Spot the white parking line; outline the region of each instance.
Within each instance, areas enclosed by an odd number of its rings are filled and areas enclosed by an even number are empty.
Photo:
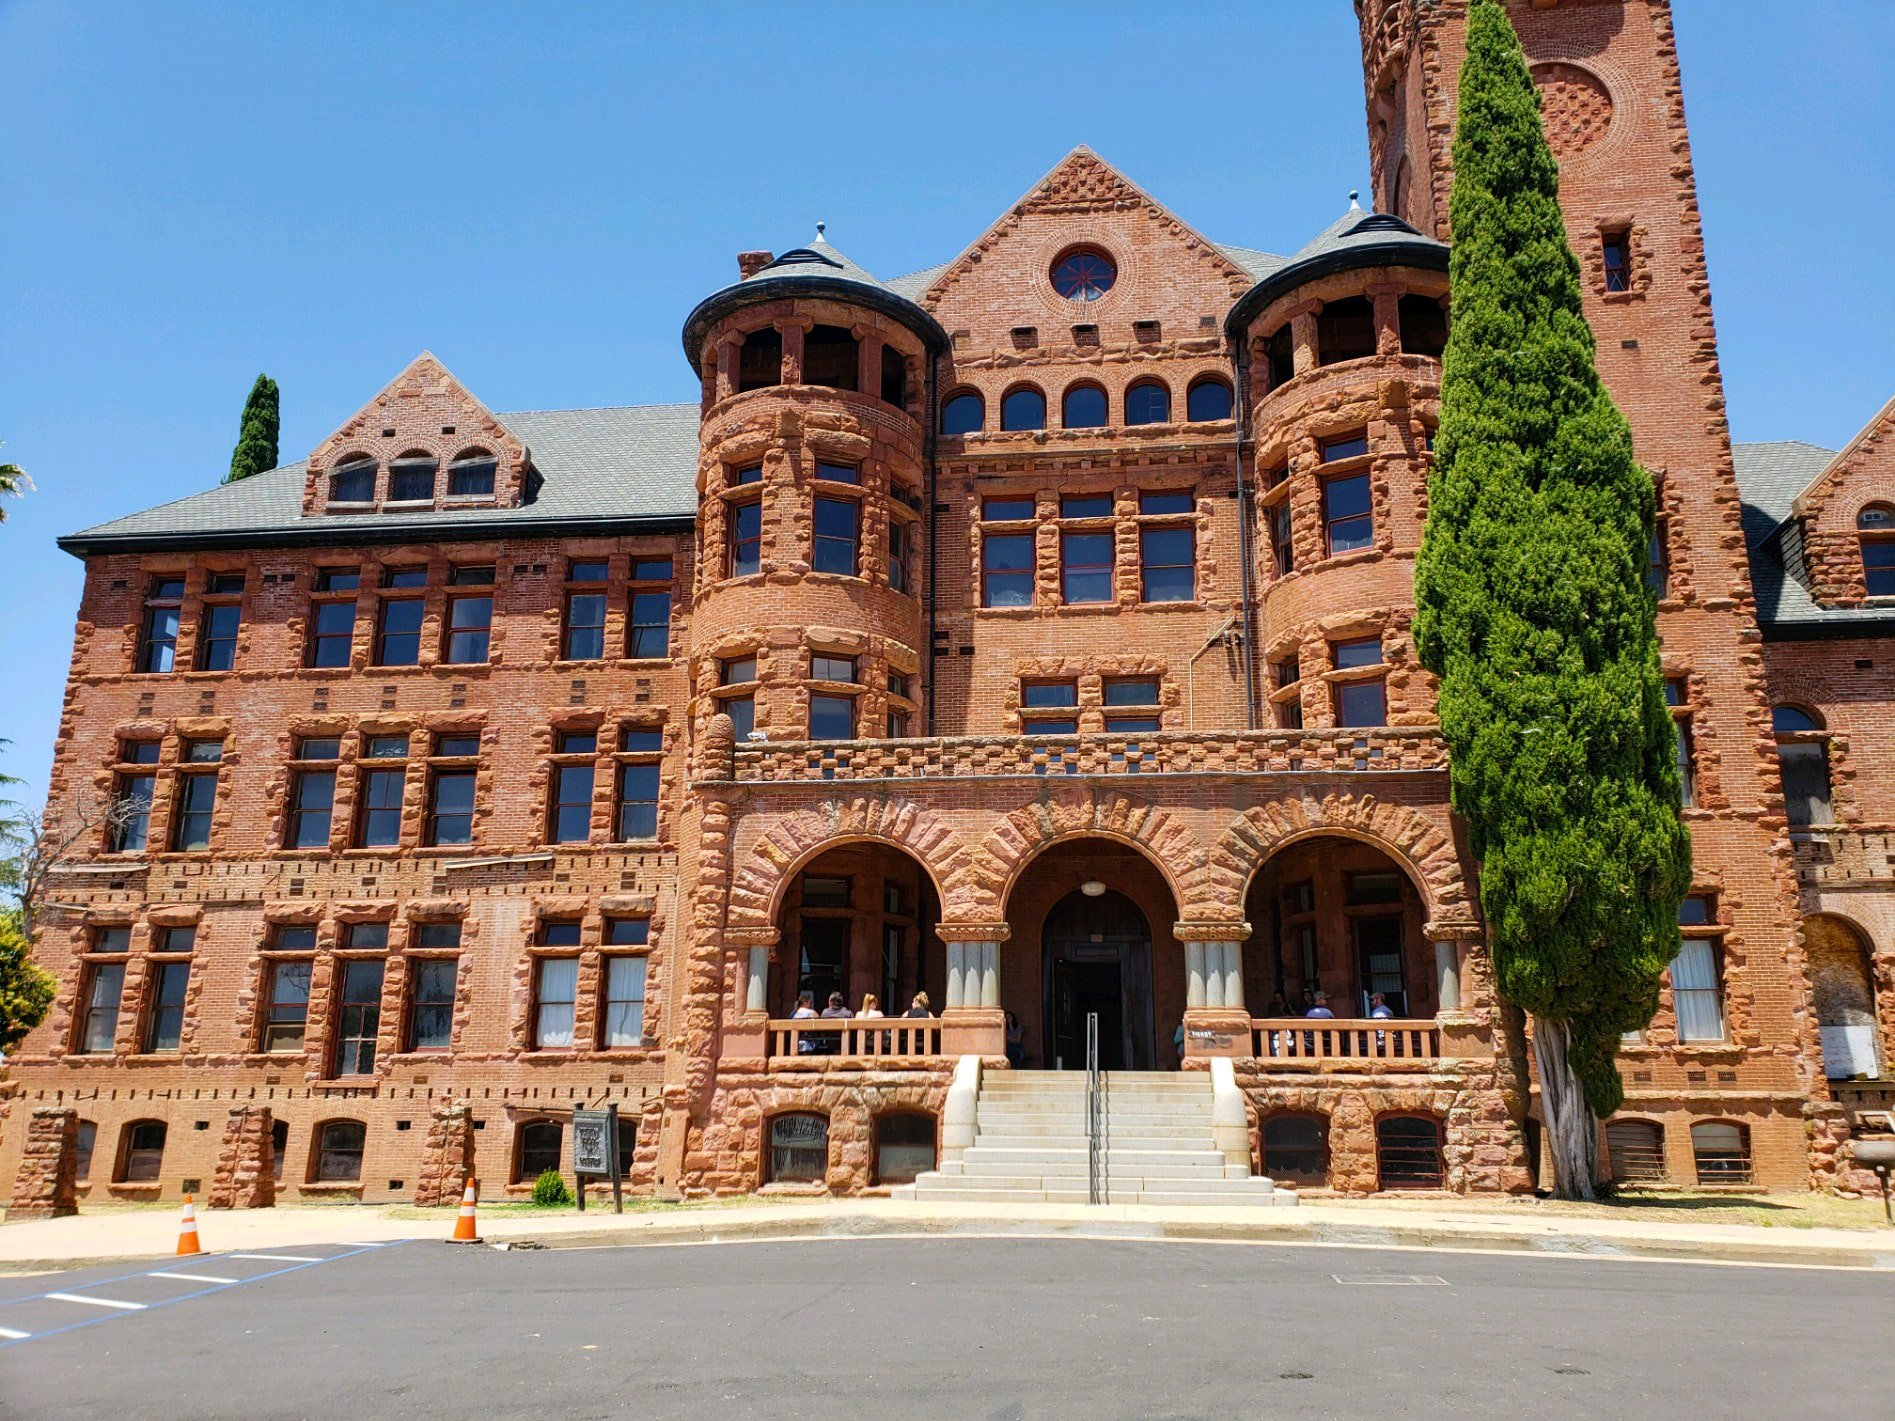
[[[235,1253],[226,1256],[233,1259],[244,1260],[278,1261],[302,1263],[314,1263],[327,1261],[326,1259],[295,1255],[256,1253]]]
[[[31,1333],[4,1327],[0,1327],[0,1339],[11,1340],[23,1340],[31,1336]]]
[[[144,1310],[148,1305],[144,1303],[87,1296],[78,1294],[62,1293],[55,1292],[43,1295],[46,1299],[124,1310]]]
[[[145,1275],[150,1277],[190,1282],[223,1285],[233,1284],[241,1280],[233,1278],[216,1276],[160,1271],[155,1271]]]

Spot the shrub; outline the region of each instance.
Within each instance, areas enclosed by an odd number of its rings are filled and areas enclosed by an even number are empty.
[[[573,1196],[562,1176],[555,1170],[549,1169],[542,1172],[535,1181],[532,1193],[532,1202],[537,1206],[550,1207],[573,1203]]]

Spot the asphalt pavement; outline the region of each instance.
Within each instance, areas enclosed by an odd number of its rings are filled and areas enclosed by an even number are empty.
[[[227,1255],[0,1280],[0,1416],[17,1417],[598,1416],[1045,1417],[1433,1417],[1637,1415],[1643,1418],[1895,1415],[1895,1277],[1865,1272],[1326,1247],[1074,1240],[1070,1239],[886,1239],[514,1252],[422,1242],[293,1251],[277,1258]]]

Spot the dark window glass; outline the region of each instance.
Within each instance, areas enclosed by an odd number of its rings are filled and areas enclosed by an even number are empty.
[[[1232,418],[1232,394],[1230,386],[1219,380],[1210,379],[1200,381],[1190,387],[1187,397],[1187,419],[1192,422],[1216,421]]]
[[[328,1121],[320,1127],[314,1183],[351,1183],[360,1181],[365,1144],[366,1128],[363,1123],[354,1121]]]
[[[984,499],[981,517],[987,521],[1028,521],[1035,517],[1035,501],[1029,497],[995,497]]]
[[[943,407],[941,415],[941,434],[948,436],[958,436],[981,431],[984,421],[984,402],[979,394],[972,392],[963,392],[950,397]]]
[[[1150,490],[1141,492],[1139,497],[1140,513],[1144,515],[1158,515],[1191,514],[1194,508],[1194,495],[1189,491],[1161,491]]]
[[[350,923],[346,929],[345,939],[349,948],[385,950],[388,942],[388,924],[384,921]]]
[[[627,728],[622,733],[620,750],[627,753],[639,752],[656,753],[663,750],[663,730]]]
[[[727,685],[746,683],[757,680],[757,663],[754,655],[727,659],[720,663],[720,684]]]
[[[121,1001],[125,968],[123,963],[98,963],[90,968],[86,1005],[80,1036],[79,1051],[89,1053],[110,1053],[114,1048]]]
[[[300,1053],[304,1048],[313,964],[306,960],[272,962],[269,967],[269,1002],[266,1008],[262,1049],[270,1053]],[[284,940],[287,935],[279,933],[278,946],[288,945]]]
[[[907,367],[901,352],[892,346],[884,344],[881,352],[880,397],[884,402],[898,406],[905,404],[907,377]]]
[[[153,765],[159,763],[161,752],[161,742],[153,740],[147,741],[129,741],[121,742],[119,755],[122,762],[143,765]]]
[[[1116,734],[1151,734],[1159,732],[1161,727],[1159,718],[1155,716],[1107,716],[1105,723],[1107,733]]]
[[[804,907],[849,908],[851,900],[851,882],[850,878],[805,874],[802,881],[802,903]]]
[[[983,605],[989,607],[1030,606],[1033,601],[1034,571],[1034,538],[1031,534],[989,535],[983,537]]]
[[[1370,546],[1373,540],[1369,477],[1363,474],[1325,481],[1323,487],[1324,517],[1328,551],[1332,556]]]
[[[354,601],[327,601],[314,604],[308,665],[319,668],[346,668],[350,663],[357,610]]]
[[[369,1075],[374,1071],[384,968],[383,959],[352,959],[343,964],[340,1014],[338,1019],[335,1076]]]
[[[1105,426],[1107,422],[1107,395],[1101,388],[1091,385],[1076,385],[1065,392],[1062,402],[1062,426],[1067,429],[1096,428]]]
[[[1359,998],[1356,1011],[1366,1017],[1372,996],[1380,993],[1396,1017],[1409,1015],[1402,960],[1403,923],[1399,915],[1352,918],[1357,954]]]
[[[603,593],[568,593],[566,600],[565,625],[562,658],[568,660],[598,660],[604,657],[607,596]]]
[[[1386,721],[1385,688],[1382,680],[1340,683],[1336,688],[1337,724],[1344,727],[1372,727],[1384,725]]]
[[[769,1152],[766,1164],[766,1182],[819,1183],[825,1180],[828,1160],[828,1119],[817,1114],[792,1114],[779,1116],[771,1120],[769,1128]]]
[[[407,735],[382,735],[369,737],[364,745],[363,756],[369,759],[402,759],[406,757],[409,749],[409,741]]]
[[[374,501],[377,466],[373,460],[358,460],[338,466],[331,474],[329,499],[330,503],[370,503]]]
[[[1862,557],[1864,568],[1866,595],[1872,597],[1895,597],[1895,539],[1866,539],[1862,540]]]
[[[1623,232],[1606,233],[1601,241],[1606,289],[1609,293],[1627,291],[1629,287],[1629,246],[1627,237]]]
[[[474,771],[445,771],[434,774],[430,806],[428,844],[433,845],[464,845],[472,842],[472,823],[474,811],[475,775]]]
[[[1337,669],[1348,669],[1381,664],[1383,657],[1382,646],[1379,638],[1365,638],[1345,642],[1335,643],[1332,647],[1333,662]]]
[[[609,946],[641,946],[649,943],[649,920],[641,917],[613,917],[605,921],[604,943]]]
[[[853,391],[859,387],[859,346],[850,331],[839,327],[816,325],[807,330],[804,337],[802,383]]]
[[[601,1027],[601,1045],[606,1048],[637,1047],[643,1041],[648,959],[640,954],[607,956],[604,961],[604,996]]]
[[[450,664],[476,664],[488,661],[493,599],[488,595],[455,597],[449,600],[449,626],[445,660]]]
[[[318,771],[304,770],[295,775],[291,821],[289,828],[289,847],[295,849],[326,848],[330,839],[336,775],[333,770]]]
[[[756,574],[760,569],[761,503],[755,499],[730,505],[729,515],[728,576],[738,577]]]
[[[1062,296],[1074,301],[1089,302],[1099,299],[1111,290],[1116,280],[1116,265],[1108,255],[1095,250],[1084,249],[1068,253],[1057,260],[1052,268],[1050,278],[1055,291]]]
[[[817,461],[816,478],[859,486],[861,481],[859,468],[855,466],[824,461]]]
[[[129,953],[131,930],[127,926],[111,926],[95,929],[89,949],[96,953]]]
[[[668,657],[671,613],[671,595],[669,591],[634,592],[631,601],[631,655],[636,658],[661,659]]]
[[[120,1180],[126,1183],[156,1183],[160,1176],[167,1131],[164,1122],[142,1121],[126,1126],[124,1157]]]
[[[568,567],[567,581],[573,583],[595,583],[609,581],[609,563],[603,560],[572,561]]]
[[[558,732],[555,742],[555,752],[561,754],[588,754],[596,752],[598,740],[597,731],[587,730],[568,730]]]
[[[419,922],[413,928],[415,945],[421,948],[456,948],[460,946],[462,934],[462,925],[456,921],[444,922]]]
[[[1114,535],[1109,533],[1063,533],[1061,539],[1062,569],[1062,600],[1068,604],[1106,603],[1113,600]]]
[[[428,572],[425,567],[391,567],[384,570],[382,585],[387,588],[418,588],[427,586]]]
[[[674,561],[670,558],[638,558],[633,560],[631,567],[631,580],[635,582],[670,582],[674,575]]]
[[[479,450],[459,455],[449,467],[448,492],[451,497],[486,497],[494,494],[497,462],[494,457]]]
[[[537,941],[544,946],[579,946],[581,941],[582,923],[577,919],[562,919],[546,919],[541,925]]]
[[[781,381],[782,343],[780,333],[773,328],[766,328],[748,333],[739,352],[738,367],[738,393],[778,385]]]
[[[1292,513],[1290,501],[1286,498],[1270,510],[1270,529],[1273,555],[1278,576],[1286,575],[1294,570],[1294,555]]]
[[[479,754],[479,739],[477,735],[459,734],[443,734],[436,737],[433,752],[436,757],[471,757]]]
[[[430,501],[434,498],[437,466],[433,459],[397,460],[390,465],[389,502],[413,502]]]
[[[410,960],[411,1000],[409,1050],[444,1050],[450,1048],[458,962],[456,958]],[[458,925],[423,925],[423,937],[428,927],[453,926],[458,942]]]
[[[590,835],[595,766],[589,762],[582,765],[562,765],[555,768],[550,842],[558,843],[584,843]]]
[[[889,738],[907,738],[911,732],[911,717],[906,711],[890,708],[886,714],[885,735]]]
[[[809,738],[813,740],[849,740],[855,738],[855,704],[853,696],[811,695],[810,700],[809,723]]]
[[[350,568],[322,568],[316,572],[315,591],[322,592],[353,591],[358,590],[360,583],[360,573],[358,569]]]
[[[89,1179],[91,1166],[97,1138],[97,1126],[95,1122],[80,1120],[78,1124],[76,1147],[75,1173],[77,1182],[84,1183]]]
[[[760,464],[746,466],[735,470],[730,479],[730,486],[739,487],[762,483],[762,467]]]
[[[1125,393],[1125,420],[1127,425],[1143,425],[1167,422],[1170,417],[1170,393],[1165,386],[1156,382],[1143,382],[1130,387]]]
[[[1157,705],[1160,700],[1160,682],[1154,678],[1116,678],[1105,681],[1103,685],[1103,704],[1108,707]]]
[[[1795,706],[1779,705],[1772,709],[1772,730],[1778,735],[1820,731],[1823,727],[1820,722],[1809,713]]]
[[[184,742],[181,757],[184,762],[194,764],[213,764],[221,761],[223,754],[223,742],[219,740],[188,740]]]
[[[910,537],[909,524],[891,517],[888,521],[888,545],[887,568],[888,582],[891,589],[900,592],[908,591],[908,568]]]
[[[117,783],[117,802],[114,807],[108,840],[111,852],[126,853],[144,852],[148,846],[151,812],[155,787],[155,777],[151,775],[120,776]]]
[[[629,763],[621,766],[619,773],[619,805],[616,837],[619,842],[649,840],[657,837],[658,804],[660,781],[660,766],[655,763]],[[748,734],[748,726],[740,734]]]
[[[811,679],[855,684],[858,678],[858,666],[855,658],[816,653],[812,655]]]
[[[195,949],[196,926],[186,925],[162,929],[157,935],[157,945],[155,950],[166,953],[189,953]]]
[[[722,698],[720,708],[732,719],[735,737],[739,743],[746,741],[755,728],[755,700],[753,695]]]
[[[1323,441],[1321,445],[1321,463],[1334,462],[1368,454],[1368,435],[1364,432],[1339,437]]]
[[[1113,500],[1110,494],[1064,495],[1060,501],[1060,517],[1067,519],[1089,519],[1110,517],[1113,512]]]
[[[1195,597],[1194,564],[1195,531],[1188,528],[1146,529],[1141,532],[1141,599],[1146,602],[1189,602]]]
[[[858,568],[860,506],[855,500],[818,497],[814,505],[814,543],[812,565],[814,571],[854,576]]]
[[[215,801],[218,777],[212,773],[184,775],[179,778],[172,848],[178,851],[201,851],[209,848],[213,805]]]
[[[206,671],[227,671],[233,669],[241,614],[240,607],[232,602],[206,605],[200,623],[200,636],[197,659],[198,669]]]
[[[1078,733],[1078,724],[1076,719],[1061,717],[1052,718],[1036,717],[1026,723],[1023,733],[1030,735],[1053,736],[1070,736]]]
[[[878,1185],[911,1184],[920,1174],[935,1167],[936,1128],[933,1116],[916,1112],[899,1112],[876,1117],[874,1129],[875,1158],[874,1179]]]
[[[145,615],[137,668],[141,673],[165,673],[174,669],[176,649],[181,612],[178,605],[148,607]]]
[[[340,739],[335,737],[302,738],[298,741],[295,754],[296,758],[303,761],[332,761],[340,758]]]
[[[361,823],[357,847],[393,847],[399,844],[402,799],[405,782],[405,770],[376,770],[363,775]]]
[[[547,1170],[557,1171],[560,1167],[563,1126],[553,1122],[537,1122],[522,1126],[520,1134],[520,1163],[515,1183],[530,1183]]]
[[[1030,387],[1012,390],[1003,398],[1001,414],[1001,427],[1003,431],[1031,431],[1044,429],[1046,418],[1045,396],[1038,390]]]
[[[1263,1174],[1281,1183],[1320,1188],[1328,1184],[1329,1152],[1327,1121],[1323,1117],[1311,1115],[1278,1115],[1265,1120],[1262,1128]]]
[[[1022,686],[1022,706],[1028,708],[1062,708],[1073,707],[1078,704],[1077,682],[1069,680],[1026,682]]]
[[[383,666],[414,665],[418,663],[424,604],[418,599],[392,599],[382,602],[380,624],[377,637],[376,664]]]
[[[1668,560],[1666,523],[1661,519],[1655,523],[1648,545],[1648,559],[1645,579],[1646,585],[1656,596],[1664,597],[1668,589]]]

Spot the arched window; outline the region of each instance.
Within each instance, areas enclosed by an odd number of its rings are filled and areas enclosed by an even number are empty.
[[[155,1183],[159,1179],[168,1129],[164,1122],[152,1120],[130,1122],[124,1127],[119,1164],[116,1180],[123,1183]]]
[[[1125,424],[1130,425],[1144,425],[1168,422],[1170,418],[1170,391],[1162,382],[1154,381],[1140,381],[1127,389],[1125,396]]]
[[[1438,299],[1415,295],[1401,296],[1398,306],[1400,347],[1403,352],[1438,358],[1443,354],[1447,335],[1447,315]]]
[[[1376,1124],[1378,1175],[1378,1188],[1385,1190],[1412,1188],[1439,1188],[1443,1185],[1444,1172],[1440,1123],[1432,1117],[1412,1115],[1382,1117]]]
[[[1714,1121],[1694,1124],[1691,1131],[1697,1181],[1701,1184],[1747,1184],[1752,1182],[1752,1167],[1747,1127],[1733,1122]]]
[[[851,332],[843,328],[818,324],[809,330],[804,339],[803,384],[854,391],[858,388],[859,368],[858,343]]]
[[[747,333],[739,350],[737,389],[739,393],[779,385],[781,380],[782,339],[779,332],[772,326]]]
[[[1317,352],[1319,365],[1326,366],[1343,361],[1370,357],[1376,353],[1377,344],[1372,302],[1367,297],[1348,297],[1326,303],[1317,317]]]
[[[1653,1121],[1630,1119],[1612,1121],[1605,1127],[1611,1167],[1611,1178],[1617,1183],[1664,1183],[1666,1178],[1662,1127]]]
[[[1033,386],[1021,386],[1010,391],[1003,397],[1001,415],[1001,430],[1006,431],[1028,431],[1045,429],[1046,419],[1046,401],[1042,392]]]
[[[1864,507],[1857,518],[1867,595],[1873,597],[1895,596],[1895,505],[1876,503]]]
[[[333,1120],[322,1123],[318,1128],[316,1154],[312,1175],[313,1183],[349,1183],[360,1182],[366,1132],[364,1122],[349,1120]]]
[[[979,392],[964,390],[951,395],[944,404],[941,413],[941,433],[946,436],[956,436],[979,432],[984,424],[984,402]]]
[[[556,1171],[560,1168],[563,1128],[560,1122],[543,1120],[523,1123],[518,1132],[515,1168],[512,1182],[531,1184],[546,1170]]]
[[[875,1151],[874,1182],[880,1185],[911,1184],[919,1174],[935,1167],[937,1134],[935,1116],[921,1112],[903,1111],[878,1116],[875,1121],[874,1136]]]
[[[768,1143],[765,1174],[765,1183],[823,1183],[827,1174],[829,1121],[825,1115],[811,1113],[794,1113],[774,1117],[767,1123]]]
[[[329,503],[373,503],[375,496],[377,462],[366,454],[349,454],[338,461],[330,476]]]
[[[75,1153],[75,1177],[77,1182],[84,1183],[89,1177],[96,1140],[97,1126],[95,1122],[80,1119],[78,1123]]]
[[[1107,420],[1107,398],[1103,389],[1093,384],[1077,384],[1067,389],[1062,399],[1062,427],[1069,429],[1097,428],[1106,426]]]
[[[900,351],[885,343],[881,349],[880,397],[885,402],[898,407],[903,406],[906,400],[907,376],[906,362]]]
[[[403,453],[390,463],[390,474],[387,498],[389,502],[429,502],[435,498],[438,464],[434,455],[425,451],[414,450]]]
[[[497,463],[495,456],[483,449],[462,450],[450,463],[448,474],[448,496],[453,497],[490,497],[494,494]]]
[[[1267,1118],[1262,1125],[1262,1173],[1279,1182],[1321,1188],[1328,1183],[1329,1163],[1328,1119],[1324,1116],[1312,1114],[1280,1114]]]
[[[1190,386],[1187,395],[1187,419],[1191,422],[1204,422],[1230,419],[1232,409],[1232,394],[1230,385],[1219,377],[1205,377]]]
[[[1773,730],[1776,737],[1787,817],[1792,825],[1826,825],[1833,822],[1828,744],[1821,718],[1796,706],[1780,705],[1772,709]]]

